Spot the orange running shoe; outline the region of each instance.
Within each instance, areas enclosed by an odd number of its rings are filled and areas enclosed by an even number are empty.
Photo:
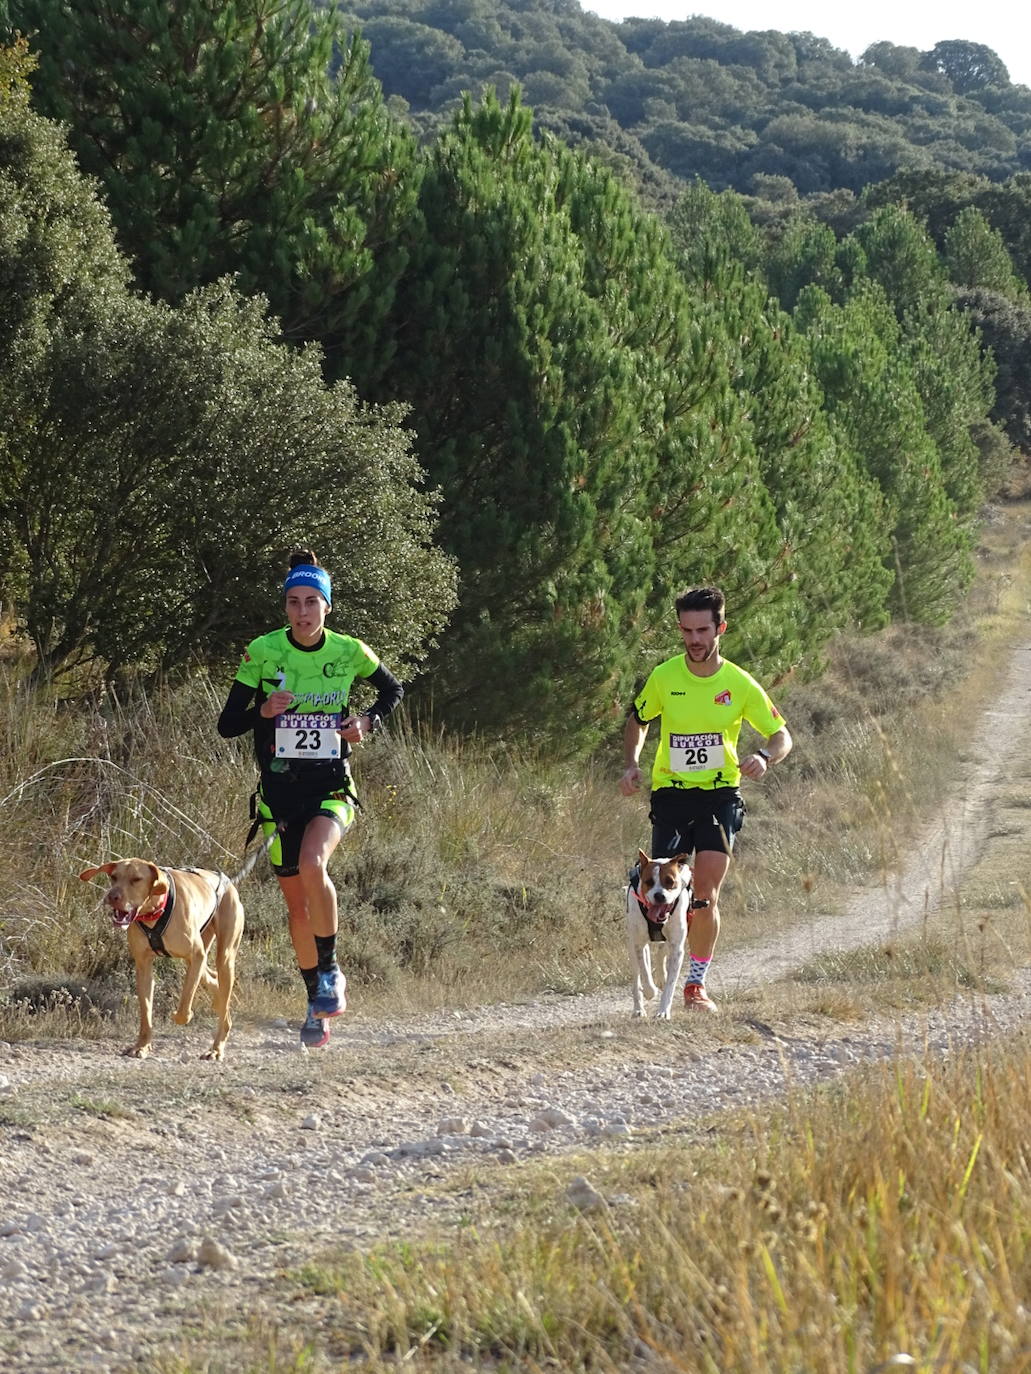
[[[687,1010],[698,1010],[713,1013],[718,1011],[717,1005],[710,999],[703,985],[694,983],[687,983],[684,988],[684,1003]]]

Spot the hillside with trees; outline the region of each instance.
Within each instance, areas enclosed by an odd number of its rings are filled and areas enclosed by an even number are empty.
[[[872,44],[858,62],[814,33],[746,32],[701,16],[672,22],[633,18],[614,24],[584,11],[576,0],[344,0],[340,11],[371,45],[372,68],[388,96],[402,103],[418,130],[432,134],[450,117],[465,92],[495,86],[503,100],[517,82],[540,126],[629,167],[647,194],[668,195],[673,182],[700,177],[714,188],[753,192],[772,177],[803,195],[843,188],[855,193],[900,171],[939,169],[983,175],[996,181],[1031,168],[1031,89],[1011,84],[1004,60],[984,45],[956,39],[924,51],[883,41]]]
[[[4,587],[46,671],[80,684],[92,674],[175,672],[232,661],[241,643],[274,612],[276,559],[303,534],[334,568],[349,626],[408,667],[411,707],[457,729],[540,739],[559,752],[585,752],[617,726],[634,684],[669,647],[669,602],[684,583],[721,582],[734,609],[732,653],[767,679],[818,672],[823,648],[838,631],[946,619],[969,583],[980,509],[1027,438],[1029,404],[1020,355],[1029,324],[1024,174],[905,170],[869,189],[829,176],[802,189],[781,169],[742,194],[724,177],[677,182],[674,171],[632,151],[645,125],[629,122],[610,143],[548,131],[549,105],[524,103],[512,81],[462,96],[487,63],[557,63],[553,43],[588,35],[575,68],[587,94],[633,70],[747,67],[683,54],[678,26],[610,26],[563,0],[377,5],[376,15],[312,9],[309,0],[253,0],[247,7],[109,0],[102,25],[87,0],[10,0],[11,23],[33,35],[38,71],[15,71],[0,109],[0,276],[7,285],[0,513]],[[760,65],[767,92],[861,71],[812,36],[738,35],[796,55]],[[986,108],[1004,75],[985,58],[962,78],[915,62],[908,76],[954,111]],[[399,41],[398,73],[438,52],[437,81],[422,80],[423,106],[392,88],[382,33]],[[693,117],[718,118],[699,95]]]

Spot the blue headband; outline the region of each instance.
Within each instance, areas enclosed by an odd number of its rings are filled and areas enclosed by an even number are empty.
[[[332,606],[331,585],[331,580],[329,575],[323,567],[307,564],[299,564],[291,569],[284,582],[284,593],[297,586],[313,587],[322,594],[328,606]]]

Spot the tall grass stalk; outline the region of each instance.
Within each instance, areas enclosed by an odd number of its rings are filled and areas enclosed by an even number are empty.
[[[609,1154],[507,1172],[447,1243],[428,1238],[313,1263],[300,1277],[304,1286],[334,1300],[328,1315],[373,1372],[402,1363],[418,1369],[500,1368],[611,1371],[639,1368],[681,1374],[867,1374],[890,1367],[1011,1374],[1031,1369],[1031,1317],[1025,1304],[1031,1288],[1031,1106],[1025,1089],[1031,1057],[1020,1042],[986,1053],[960,1053],[948,1064],[904,1058],[816,1094],[799,1094],[781,1109],[724,1120],[717,1144],[689,1124],[680,1140],[619,1157]],[[583,1214],[565,1198],[570,1177],[585,1172],[607,1203]]]

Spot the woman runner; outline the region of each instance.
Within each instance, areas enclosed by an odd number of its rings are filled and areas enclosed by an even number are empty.
[[[332,604],[331,579],[310,549],[293,552],[284,585],[287,626],[258,637],[248,645],[218,721],[218,734],[229,739],[252,731],[260,774],[256,813],[267,839],[275,833],[269,856],[287,906],[290,935],[309,1003],[299,1037],[309,1049],[325,1045],[329,1038],[328,1020],[346,1010],[345,981],[336,960],[337,894],[328,873],[329,858],[354,819],[356,799],[347,762],[350,752],[396,707],[404,693],[400,683],[365,643],[324,626]],[[349,693],[356,677],[370,682],[379,695],[362,715],[348,714]]]

